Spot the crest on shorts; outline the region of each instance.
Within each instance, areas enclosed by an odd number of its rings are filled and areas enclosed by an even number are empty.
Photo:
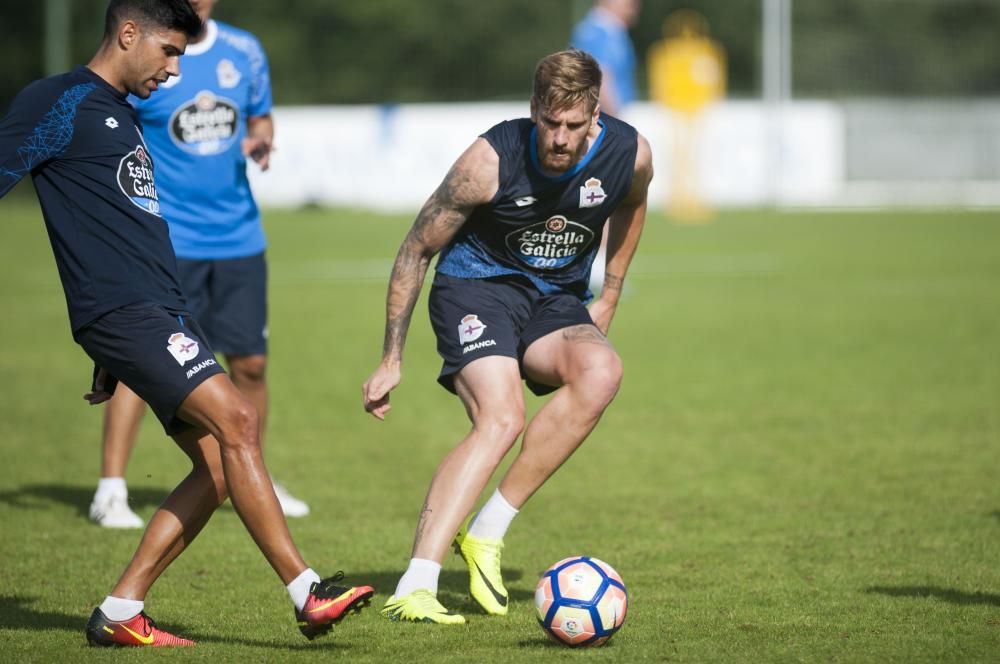
[[[607,196],[601,185],[601,180],[594,178],[589,178],[580,189],[579,208],[597,207],[605,200]]]
[[[460,343],[465,344],[476,340],[482,335],[487,326],[479,320],[477,315],[473,314],[467,314],[462,319],[458,327]]]
[[[177,361],[179,365],[183,366],[186,362],[197,357],[199,353],[199,347],[198,342],[188,337],[182,332],[177,332],[169,336],[167,349]]]

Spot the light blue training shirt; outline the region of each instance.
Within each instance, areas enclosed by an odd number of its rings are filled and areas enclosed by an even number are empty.
[[[240,145],[247,132],[247,119],[270,114],[272,101],[268,59],[258,40],[250,33],[210,19],[203,41],[190,44],[180,60],[181,76],[170,79],[146,100],[130,97],[143,126],[146,141],[156,163],[156,184],[160,193],[161,213],[168,223],[176,256],[187,259],[228,259],[255,255],[264,251],[266,243],[258,208],[251,192],[246,172],[247,162]]]

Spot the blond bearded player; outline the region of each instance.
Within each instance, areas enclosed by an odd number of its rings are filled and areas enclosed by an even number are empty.
[[[488,614],[506,615],[508,599],[499,568],[504,536],[517,511],[584,441],[614,397],[622,377],[622,362],[606,336],[644,223],[648,185],[653,175],[649,144],[631,126],[599,112],[600,67],[591,56],[578,49],[551,54],[537,63],[529,118],[500,123],[478,138],[461,156],[421,210],[398,252],[388,288],[385,338],[381,363],[363,386],[364,407],[380,420],[389,412],[389,393],[400,383],[403,349],[410,321],[431,258],[441,251],[428,303],[443,367],[438,381],[460,398],[472,423],[471,430],[438,465],[419,516],[410,563],[381,613],[390,619],[450,624],[466,622],[436,601],[438,574],[449,544],[453,544],[469,567],[471,595]],[[611,217],[604,290],[588,309],[588,278],[604,224]],[[463,523],[486,484],[524,430],[522,448],[497,489],[475,516]],[[536,395],[554,394],[526,426],[522,378]]]

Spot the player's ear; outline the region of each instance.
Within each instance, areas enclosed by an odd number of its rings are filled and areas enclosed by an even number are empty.
[[[601,111],[599,103],[596,103],[592,115],[592,122],[591,126],[593,127],[597,124]]]
[[[138,25],[132,20],[125,20],[119,25],[118,34],[119,45],[125,50],[129,50],[137,44],[141,36]]]
[[[536,100],[533,95],[530,99],[530,117],[533,122],[537,124],[537,113],[538,105]]]

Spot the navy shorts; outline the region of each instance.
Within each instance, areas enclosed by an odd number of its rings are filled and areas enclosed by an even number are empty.
[[[173,435],[193,426],[177,417],[177,410],[192,391],[208,378],[224,372],[198,324],[187,312],[170,310],[155,303],[141,302],[124,306],[109,312],[76,333],[75,338],[97,365],[125,384],[150,405],[168,435]]]
[[[213,348],[225,356],[261,355],[267,353],[267,270],[265,255],[261,253],[250,257],[216,260],[177,259],[182,289],[190,311],[202,326]]]
[[[594,324],[588,311],[576,296],[566,293],[542,295],[527,278],[513,276],[484,279],[463,279],[437,273],[434,279],[429,298],[430,319],[437,338],[437,349],[444,361],[438,382],[450,391],[455,392],[454,375],[467,364],[482,357],[498,355],[514,358],[523,366],[524,353],[532,343],[556,330],[582,324]],[[526,378],[526,383],[535,395],[542,395],[554,391],[558,387],[541,384]]]

